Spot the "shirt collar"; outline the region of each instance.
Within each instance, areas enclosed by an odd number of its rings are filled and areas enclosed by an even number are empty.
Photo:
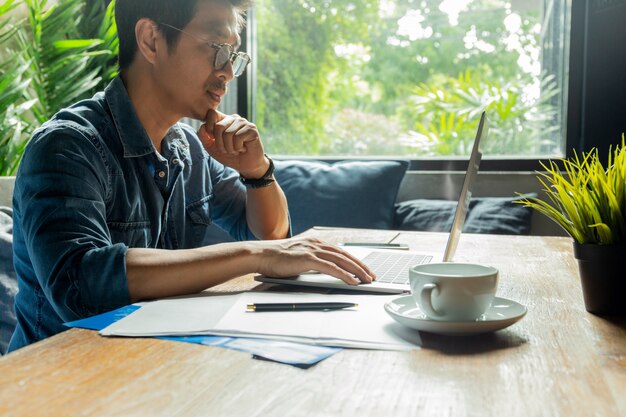
[[[105,96],[117,131],[124,150],[124,157],[135,157],[147,155],[156,151],[148,135],[138,117],[126,89],[120,76],[116,76],[105,89]]]
[[[121,78],[117,75],[105,89],[105,96],[117,131],[124,150],[124,157],[128,158],[144,156],[152,153],[159,155],[143,126],[138,118],[133,104],[129,97],[125,86]],[[164,139],[165,142],[171,143],[178,148],[181,158],[189,163],[191,160],[189,153],[189,143],[183,131],[177,123],[169,129]]]
[[[189,163],[191,162],[188,139],[178,123],[170,128],[162,142],[162,151],[166,152],[165,151],[165,147],[169,149],[169,153],[176,151],[179,158],[183,160],[184,162]]]

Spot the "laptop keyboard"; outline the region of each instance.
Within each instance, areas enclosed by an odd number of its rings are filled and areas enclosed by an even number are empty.
[[[391,252],[381,252],[373,251],[362,260],[377,276],[376,282],[398,284],[404,285],[409,283],[409,268],[414,265],[431,262],[432,256],[416,254],[399,253]]]

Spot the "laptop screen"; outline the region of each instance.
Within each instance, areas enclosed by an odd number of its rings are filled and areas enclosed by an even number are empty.
[[[488,123],[485,112],[483,112],[480,119],[477,131],[463,184],[458,202],[450,234],[443,257],[443,262],[451,262],[455,253],[469,207],[469,203],[472,195],[472,186],[478,171],[482,156],[480,148],[480,144],[482,137],[487,135],[488,129]]]

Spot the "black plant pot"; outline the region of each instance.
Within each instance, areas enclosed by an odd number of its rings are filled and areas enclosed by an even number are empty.
[[[595,314],[626,316],[626,245],[609,245],[581,244],[574,242],[574,255],[578,262],[586,311]]]

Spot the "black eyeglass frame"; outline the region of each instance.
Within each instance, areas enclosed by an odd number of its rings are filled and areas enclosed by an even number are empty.
[[[233,70],[234,77],[239,77],[245,70],[251,61],[251,57],[246,52],[234,52],[234,47],[227,43],[216,43],[210,42],[203,38],[179,28],[163,22],[159,22],[159,24],[178,31],[204,43],[216,51],[213,61],[214,68],[221,71],[227,64],[230,60]]]

